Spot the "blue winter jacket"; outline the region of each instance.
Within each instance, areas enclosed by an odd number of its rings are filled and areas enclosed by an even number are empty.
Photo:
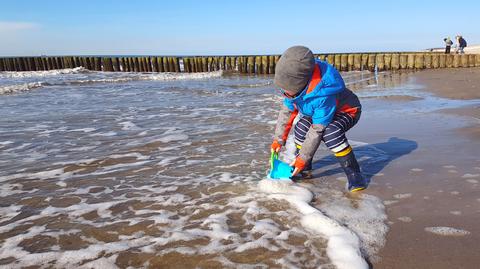
[[[307,94],[307,88],[310,83],[308,83],[306,88],[302,92],[301,94],[296,97],[291,99],[287,98],[284,99],[284,104],[289,110],[294,111],[296,107],[299,112],[312,118],[312,123],[326,126],[331,122],[336,111],[337,103],[337,95],[345,90],[345,84],[343,79],[337,70],[331,65],[324,61],[316,60],[316,64],[320,67],[321,75],[321,80],[315,88],[311,92]]]

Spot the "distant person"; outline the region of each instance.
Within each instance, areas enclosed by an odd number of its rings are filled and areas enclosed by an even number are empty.
[[[316,60],[311,50],[303,46],[295,46],[288,49],[282,54],[276,66],[274,80],[275,87],[282,93],[284,100],[279,113],[275,130],[275,137],[270,149],[278,153],[285,144],[295,118],[300,113],[300,118],[294,128],[294,140],[297,149],[296,160],[290,165],[295,167],[292,176],[301,173],[303,178],[311,178],[311,163],[314,155],[322,141],[334,154],[346,174],[348,181],[347,189],[351,192],[359,191],[367,188],[369,182],[361,173],[360,168],[353,151],[344,134],[358,122],[361,112],[361,105],[358,97],[350,90],[346,88],[344,81],[339,72],[331,65],[324,61]]]
[[[446,37],[448,38],[444,38],[445,46],[446,46],[445,49],[445,54],[450,54],[451,46],[453,45],[453,41],[449,38],[451,37]]]
[[[460,54],[464,54],[464,48],[467,47],[467,43],[465,39],[460,35],[457,35],[456,40],[457,40],[457,44],[456,53]]]

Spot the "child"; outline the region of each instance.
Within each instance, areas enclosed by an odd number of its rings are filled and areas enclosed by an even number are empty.
[[[351,147],[344,134],[358,122],[361,112],[361,106],[358,98],[353,92],[346,88],[343,79],[337,70],[325,61],[315,60],[312,52],[308,48],[301,46],[295,46],[288,49],[283,53],[276,66],[275,71],[274,83],[285,97],[283,104],[280,110],[275,131],[275,137],[271,147],[272,151],[279,152],[286,141],[294,120],[299,112],[301,116],[294,129],[295,141],[297,148],[297,155],[295,161],[290,165],[294,167],[293,177],[301,172],[304,177],[311,175],[311,161],[322,140],[333,153],[334,153],[348,178],[348,190],[352,192],[363,190],[368,187],[368,181],[361,175],[360,168]]]

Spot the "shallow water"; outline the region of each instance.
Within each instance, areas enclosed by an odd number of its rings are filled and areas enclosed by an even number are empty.
[[[97,73],[80,68],[55,72],[0,73],[0,131],[0,265],[7,268],[31,266],[120,268],[133,267],[269,268],[276,267],[327,268],[342,267],[342,261],[337,257],[342,250],[350,250],[361,259],[372,260],[383,244],[387,230],[384,208],[381,200],[369,194],[350,196],[340,187],[345,181],[341,173],[331,174],[330,180],[295,183],[301,193],[293,192],[290,185],[281,186],[265,179],[268,164],[269,146],[281,98],[273,89],[271,76],[252,77],[223,73],[181,74]],[[382,73],[377,77],[368,72],[352,72],[343,74],[347,83],[371,108],[371,114],[428,112],[432,105],[448,108],[452,103],[418,91],[418,85],[403,86],[407,75]],[[352,141],[353,146],[362,147],[356,154],[363,163],[382,163],[389,157],[381,150],[361,141]],[[401,103],[382,102],[383,98],[395,100],[395,95],[400,99],[414,99],[407,108]]]

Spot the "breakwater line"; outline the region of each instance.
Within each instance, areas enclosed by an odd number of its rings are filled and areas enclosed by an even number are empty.
[[[180,72],[189,73],[219,71],[234,71],[247,74],[273,74],[280,55],[252,55],[248,56],[133,56],[129,57],[119,56],[53,56],[31,57],[0,57],[0,71],[39,71],[81,67],[95,71],[118,72]],[[314,54],[318,59],[325,60],[341,71],[351,71],[376,70],[425,69],[471,67],[480,67],[480,54],[449,54],[426,52],[407,53],[403,52],[390,52],[382,53],[350,53]]]

